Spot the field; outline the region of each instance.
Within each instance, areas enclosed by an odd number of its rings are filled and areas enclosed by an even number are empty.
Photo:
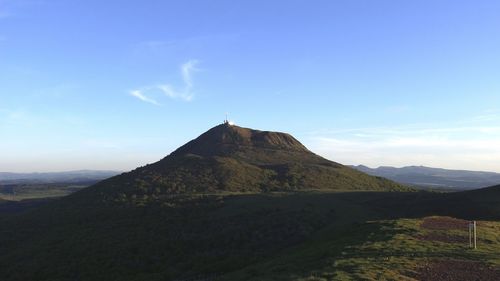
[[[83,188],[88,186],[90,183],[21,183],[19,184],[0,184],[0,199],[12,201],[18,201],[30,199],[38,199],[54,197],[60,197],[68,195]]]

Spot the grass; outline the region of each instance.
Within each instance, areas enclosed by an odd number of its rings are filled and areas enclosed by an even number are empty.
[[[457,230],[424,230],[420,227],[422,219],[400,219],[400,220],[371,222],[381,226],[378,232],[369,235],[367,240],[363,244],[352,247],[347,247],[344,253],[332,266],[324,268],[325,272],[332,272],[340,276],[347,276],[354,280],[358,279],[377,280],[388,280],[403,279],[414,275],[416,270],[419,266],[436,259],[455,259],[485,262],[492,265],[500,266],[498,258],[500,251],[500,222],[480,222],[479,239],[486,241],[475,250],[468,248],[468,234],[467,229]],[[435,241],[427,241],[417,238],[428,234],[449,235],[456,235],[463,238],[461,243],[454,243]],[[391,237],[386,240],[387,233],[391,233]]]
[[[321,238],[317,238],[294,249],[285,251],[279,256],[225,276],[223,280],[399,280],[415,280],[419,267],[435,260],[448,260],[453,259],[482,262],[494,267],[500,267],[500,222],[484,221],[477,222],[479,226],[478,233],[479,245],[477,250],[468,248],[468,232],[466,228],[459,230],[430,230],[421,228],[422,219],[400,219],[396,220],[383,220],[367,222],[339,231],[331,229],[323,233]],[[441,235],[455,235],[463,238],[463,243],[451,243],[435,241],[425,241],[417,237],[434,234]]]
[[[79,204],[81,198],[72,195],[37,209],[15,216],[0,218],[0,259],[2,280],[190,280],[197,276],[217,276],[216,280],[370,280],[397,279],[410,274],[414,267],[427,259],[452,256],[498,264],[498,222],[480,222],[486,229],[479,232],[492,248],[471,253],[455,244],[442,246],[439,242],[414,240],[419,235],[424,235],[428,230],[419,228],[421,218],[435,211],[429,203],[444,205],[440,194],[411,192],[406,193],[384,192],[284,192],[249,194],[226,193],[218,194],[177,195],[170,197],[160,197],[153,201],[137,201],[125,204]],[[456,209],[456,215],[461,216],[464,210]],[[498,213],[487,214],[498,219]]]

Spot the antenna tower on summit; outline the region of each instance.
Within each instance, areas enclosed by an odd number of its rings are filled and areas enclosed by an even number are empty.
[[[234,122],[230,121],[228,118],[228,113],[226,113],[226,117],[223,123],[225,125],[231,126],[235,125]]]

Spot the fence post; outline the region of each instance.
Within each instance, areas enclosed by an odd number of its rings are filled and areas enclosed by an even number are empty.
[[[469,239],[469,249],[473,248],[472,247],[472,225],[470,220],[468,223]]]
[[[476,221],[473,222],[474,230],[474,249],[477,249],[477,237],[476,233],[477,235],[476,226]]]

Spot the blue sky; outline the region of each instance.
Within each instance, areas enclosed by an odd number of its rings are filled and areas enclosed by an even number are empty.
[[[48,171],[82,169],[113,169],[126,170],[158,160],[182,144],[222,121],[226,112],[238,125],[265,130],[285,131],[291,133],[312,150],[332,160],[346,164],[385,165],[421,165],[478,170],[500,171],[500,3],[496,1],[421,0],[417,1],[382,0],[308,1],[193,1],[0,0],[0,171]]]

